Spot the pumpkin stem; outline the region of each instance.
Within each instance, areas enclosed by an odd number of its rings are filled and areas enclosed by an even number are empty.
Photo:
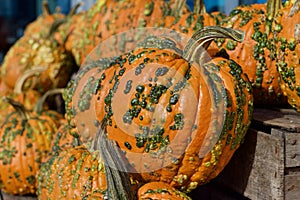
[[[186,0],[175,0],[175,3],[173,11],[171,15],[172,15],[176,18],[180,18],[180,17],[182,14],[183,10],[186,5]]]
[[[267,9],[266,13],[267,11],[266,17],[267,15],[267,21],[272,22],[278,12],[282,7],[282,1],[280,0],[268,0],[267,3]],[[272,23],[266,23],[266,33],[269,34],[271,29]]]
[[[50,28],[48,36],[51,37],[57,30],[61,25],[67,22],[68,18],[74,16],[76,14],[77,10],[83,3],[79,3],[75,5],[70,11],[67,16],[68,17],[66,17],[62,19],[58,19],[53,22]]]
[[[68,14],[69,17],[70,15],[70,17],[75,15],[79,7],[83,5],[83,2],[80,2],[78,3],[74,6],[73,6]]]
[[[48,2],[47,0],[44,0],[42,6],[42,10],[44,15],[47,15],[45,16],[51,15],[51,13]]]
[[[17,102],[12,99],[8,97],[4,96],[5,97],[1,97],[3,98],[3,102],[7,102],[8,103],[12,106],[13,106],[13,107],[20,116],[22,120],[29,120],[30,118],[29,114],[27,110],[25,108],[21,103]]]
[[[17,79],[14,89],[14,93],[16,94],[18,94],[22,93],[24,84],[25,84],[26,80],[30,77],[34,76],[38,76],[41,72],[45,71],[45,68],[41,67],[37,67],[29,70],[26,70],[22,76],[18,78],[18,81]]]
[[[194,0],[194,13],[198,15],[201,15],[207,13],[206,10],[206,6],[205,8],[204,1],[202,0]]]
[[[300,0],[295,0],[293,1],[292,2],[293,6],[292,7],[289,14],[289,17],[291,17],[295,14],[299,12],[300,8]]]
[[[217,38],[228,38],[238,42],[242,42],[244,39],[244,32],[239,30],[233,30],[233,29],[216,26],[207,26],[195,32],[192,37],[188,42],[184,50],[183,54],[183,58],[184,58],[189,61],[198,61],[200,65],[207,61],[203,60],[205,53],[206,55],[206,50],[209,46],[212,41]]]
[[[96,134],[93,146],[94,150],[99,150],[102,159],[105,165],[106,176],[108,193],[109,199],[118,200],[116,199],[129,200],[135,200],[136,196],[131,188],[131,183],[129,174],[127,173],[129,164],[124,156],[124,154],[121,150],[117,145],[116,142],[108,139],[107,136],[105,124],[103,121],[99,126],[99,130]]]
[[[39,114],[42,112],[44,103],[48,97],[54,95],[59,94],[63,94],[64,90],[64,88],[55,88],[57,89],[53,89],[48,91],[41,97],[37,103],[37,104],[34,109],[35,112]]]

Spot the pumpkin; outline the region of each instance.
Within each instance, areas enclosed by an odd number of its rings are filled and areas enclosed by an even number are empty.
[[[78,26],[74,26],[66,41],[66,49],[73,52],[77,65],[81,66],[85,61],[86,57],[100,42],[104,41],[112,36],[135,28],[154,27],[158,25],[158,21],[165,16],[188,12],[185,4],[185,0],[179,0],[166,2],[162,0],[155,1],[151,0],[136,0],[114,1],[108,1],[98,0],[87,12],[74,16],[74,23]],[[120,47],[123,45],[122,40],[112,45]]]
[[[281,90],[279,84],[279,74],[276,67],[276,42],[273,37],[274,30],[272,28],[272,22],[276,13],[280,7],[274,0],[269,0],[266,4],[260,4],[242,5],[237,7],[232,10],[228,17],[223,20],[223,26],[229,28],[238,29],[245,32],[245,39],[242,43],[238,43],[229,39],[218,39],[215,46],[211,46],[209,50],[213,56],[216,52],[225,57],[229,57],[241,65],[243,71],[248,77],[253,86],[254,98],[254,102],[257,106],[262,105],[283,105],[287,102]]]
[[[54,13],[51,12],[49,6],[48,1],[43,1],[42,6],[42,13],[41,15],[37,17],[37,19],[27,25],[24,31],[25,38],[27,36],[33,35],[31,34],[35,33],[40,33],[45,36],[47,36],[53,24],[57,22],[66,18],[66,16],[58,11]]]
[[[191,200],[191,198],[189,197],[184,193],[174,188],[168,184],[163,182],[151,182],[144,185],[138,189],[138,199],[141,200],[170,200],[168,199],[177,200]]]
[[[40,108],[33,111],[26,111],[23,105],[7,98],[6,99],[15,109],[15,111],[8,114],[0,128],[0,158],[1,180],[1,188],[4,192],[17,195],[32,194],[36,193],[36,174],[39,168],[40,164],[48,155],[51,150],[52,137],[59,126],[62,117],[58,112],[47,110],[45,111],[40,109],[42,103],[41,101],[37,103]]]
[[[208,62],[201,60],[192,64],[188,60],[192,58],[198,61],[197,54],[198,42],[205,46],[216,37],[229,37],[237,39],[242,37],[239,32],[233,32],[228,29],[205,27],[196,33],[187,45],[184,56],[178,55],[179,49],[173,46],[167,46],[171,41],[162,39],[159,47],[138,48],[116,58],[108,68],[99,65],[98,74],[93,77],[88,76],[80,81],[85,84],[82,88],[97,88],[91,94],[86,90],[75,91],[80,98],[73,98],[73,105],[82,105],[73,110],[74,118],[82,112],[86,111],[90,112],[89,121],[94,121],[93,116],[94,112],[98,122],[94,126],[105,120],[107,127],[107,134],[109,139],[117,142],[118,146],[125,152],[127,158],[137,172],[142,174],[143,180],[147,182],[154,181],[163,181],[178,189],[189,191],[209,181],[220,173],[229,161],[235,151],[240,145],[249,126],[252,114],[252,98],[251,87],[246,77],[243,73],[239,65],[232,60],[228,60],[224,58],[214,58]],[[77,127],[81,126],[85,118],[77,121]],[[221,129],[211,129],[212,125]],[[93,102],[89,101],[94,101],[94,109],[90,107]],[[90,137],[94,138],[91,131]],[[79,131],[79,135],[85,133]],[[216,132],[222,134],[216,136]],[[86,102],[81,99],[88,99]],[[92,85],[90,80],[94,81]]]
[[[74,135],[78,134],[77,133],[77,129],[73,127],[71,127],[68,123],[66,119],[62,120],[61,124],[58,128],[53,137],[51,144],[52,149],[50,153],[50,155],[55,154],[65,149],[70,148],[76,146],[78,146],[80,143]]]
[[[38,174],[38,189],[37,193],[39,199],[73,199],[84,198],[89,195],[94,194],[92,195],[99,194],[102,200],[106,194],[107,187],[106,182],[104,163],[98,160],[99,156],[96,152],[92,153],[84,146],[76,146],[78,147],[73,147],[60,151],[58,155],[52,157],[46,162],[42,164],[40,171]]]
[[[136,183],[131,181],[132,180],[127,172],[121,171],[120,172],[116,166],[126,169],[126,167],[123,153],[117,148],[115,144],[108,140],[105,135],[105,129],[99,129],[96,135],[93,146],[89,149],[85,146],[78,146],[65,149],[59,152],[43,164],[38,175],[38,198],[42,200],[45,199],[76,199],[80,198],[85,199],[108,199],[106,198],[117,199],[131,200],[135,199],[134,190]],[[119,159],[116,163],[111,158],[111,156],[115,156]],[[131,186],[131,182],[135,184]]]
[[[1,74],[2,80],[9,88],[14,88],[17,80],[21,77],[24,72],[30,69],[34,69],[38,67],[43,67],[44,71],[41,74],[38,80],[36,80],[36,84],[31,85],[30,87],[35,89],[42,93],[44,93],[49,90],[58,87],[65,87],[70,78],[71,75],[77,68],[72,55],[61,45],[54,39],[53,34],[56,30],[58,28],[56,24],[57,20],[62,20],[61,15],[51,14],[45,11],[45,13],[35,21],[29,25],[25,32],[24,36],[19,39],[9,50],[5,56],[1,69]]]
[[[27,81],[28,77],[35,75],[38,72],[40,72],[40,69],[36,69],[34,70],[30,70],[26,72],[18,79],[14,89],[13,90],[9,88],[4,84],[5,88],[2,94],[3,99],[2,97],[0,100],[0,114],[0,125],[2,124],[5,119],[6,115],[15,110],[12,105],[11,105],[7,102],[6,102],[5,98],[9,98],[14,99],[14,101],[21,103],[28,110],[33,110],[34,107],[40,98],[42,96],[37,91],[33,90],[28,90],[25,92],[23,91],[24,83]]]
[[[299,112],[300,110],[300,82],[299,75],[300,73],[299,68],[300,64],[299,60],[300,52],[300,25],[299,21],[300,21],[299,1],[287,1],[284,5],[280,10],[276,18],[274,26],[274,30],[278,33],[276,34],[277,48],[277,68],[280,75],[280,85],[283,92],[285,96],[287,96],[289,104],[296,110]],[[274,0],[279,4],[282,2],[278,0]]]
[[[183,13],[180,17],[176,17],[176,15],[170,15],[166,16],[160,21],[159,22],[159,26],[161,26],[165,28],[169,28],[188,35],[189,36],[193,36],[194,32],[206,26],[213,26],[220,25],[223,19],[224,17],[225,19],[225,14],[219,12],[207,13],[206,10],[203,0],[195,0],[194,3],[194,10],[190,12]]]

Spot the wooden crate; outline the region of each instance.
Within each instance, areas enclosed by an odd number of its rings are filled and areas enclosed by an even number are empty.
[[[192,194],[193,199],[197,199],[201,197],[207,199],[226,199],[230,200],[241,199],[266,200],[293,200],[300,199],[300,114],[290,109],[255,109],[251,128],[247,134],[244,143],[237,151],[228,165],[218,177],[210,183],[200,188]]]

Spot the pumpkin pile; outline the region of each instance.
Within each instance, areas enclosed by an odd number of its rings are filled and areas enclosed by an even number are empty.
[[[39,199],[191,199],[188,195],[199,186],[208,183],[222,171],[243,141],[251,122],[253,109],[257,106],[284,106],[288,103],[295,110],[300,111],[299,47],[300,39],[300,0],[288,0],[283,4],[281,0],[268,0],[266,4],[241,5],[233,9],[228,16],[219,12],[208,13],[202,0],[195,0],[193,9],[189,8],[185,0],[97,0],[90,9],[76,13],[79,3],[66,15],[56,12],[51,14],[46,1],[43,5],[43,14],[27,26],[23,36],[13,45],[4,58],[0,72],[0,113],[0,190],[15,195],[37,195]]]

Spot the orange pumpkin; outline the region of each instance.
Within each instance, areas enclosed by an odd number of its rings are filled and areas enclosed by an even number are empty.
[[[46,163],[43,163],[38,176],[38,198],[42,200],[51,199],[72,199],[85,198],[90,195],[98,194],[99,199],[103,199],[106,194],[107,186],[106,181],[105,168],[103,162],[99,161],[99,156],[96,152],[92,153],[84,146],[79,146],[77,147],[71,147],[59,152],[59,154],[50,158]]]
[[[148,183],[139,188],[138,193],[138,199],[141,200],[170,200],[168,199],[177,200],[191,200],[191,198],[189,197],[184,193],[174,188],[168,184],[163,182],[152,182]]]
[[[192,64],[176,53],[181,51],[175,47],[163,49],[164,39],[160,47],[138,48],[117,58],[106,68],[100,65],[98,69],[99,73],[94,77],[79,79],[84,85],[80,88],[96,88],[91,93],[87,90],[79,90],[77,94],[82,95],[72,104],[80,106],[72,108],[75,119],[79,113],[94,109],[90,107],[94,101],[96,117],[99,122],[103,120],[107,123],[108,138],[115,141],[126,154],[127,158],[137,172],[141,173],[145,181],[163,181],[183,190],[190,191],[200,184],[204,184],[219,174],[226,165],[241,142],[249,126],[252,112],[252,97],[251,88],[239,65],[233,61],[222,58],[215,58],[208,62],[202,59],[198,65],[196,61]],[[198,41],[205,46],[215,37],[225,37],[224,33],[234,38],[242,37],[236,32],[232,35],[230,30],[216,27],[217,30],[210,32],[211,27],[206,27],[195,34],[191,42],[184,51],[186,56],[191,54],[193,59],[199,52],[190,48],[198,48]],[[220,135],[216,136],[210,126],[212,123],[216,127],[220,126]],[[88,121],[94,121],[92,113]],[[223,107],[224,111],[216,111]],[[79,129],[82,123],[77,123]],[[170,44],[168,39],[165,44]]]
[[[48,155],[51,150],[52,137],[59,126],[62,116],[56,112],[52,111],[41,111],[41,110],[30,112],[26,111],[22,105],[9,99],[6,100],[15,107],[15,112],[8,114],[0,129],[0,162],[1,188],[4,192],[12,194],[34,194],[36,191],[36,175],[41,163]]]
[[[280,6],[273,0],[269,0],[266,4],[255,4],[239,6],[233,9],[229,15],[229,17],[224,19],[223,27],[238,29],[245,32],[245,39],[242,43],[238,43],[229,39],[224,40],[224,39],[217,40],[216,46],[212,46],[209,50],[212,54],[218,53],[218,54],[232,59],[241,65],[243,71],[248,77],[254,89],[254,103],[257,105],[281,105],[286,103],[286,99],[281,90],[279,84],[279,74],[276,67],[276,45],[273,36],[272,22],[276,13]]]
[[[277,68],[280,75],[280,85],[283,92],[287,97],[289,103],[295,110],[300,111],[300,81],[299,77],[300,71],[300,64],[299,60],[300,52],[300,15],[299,6],[300,2],[299,1],[287,1],[283,7],[279,11],[275,21],[274,30],[278,33],[276,34],[277,46]],[[274,0],[280,4],[282,0]]]

